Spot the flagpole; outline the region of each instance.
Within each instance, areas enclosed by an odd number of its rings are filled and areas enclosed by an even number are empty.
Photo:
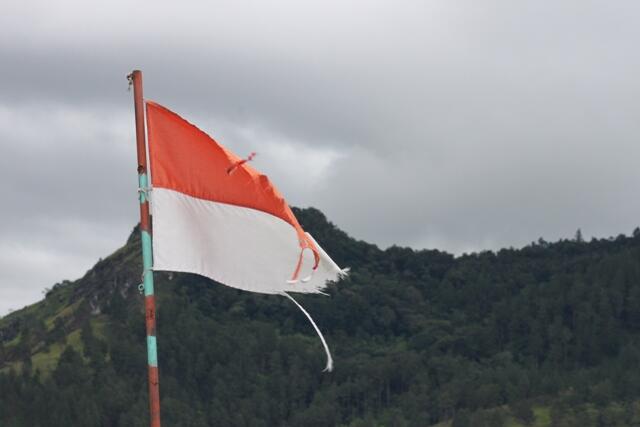
[[[139,191],[140,213],[140,226],[142,247],[143,269],[143,281],[145,300],[145,310],[147,341],[149,402],[150,414],[150,427],[160,427],[159,377],[158,372],[156,334],[156,315],[152,263],[152,234],[150,221],[148,195],[149,181],[148,177],[144,117],[144,107],[142,87],[142,72],[135,69],[128,77],[133,86],[135,114]]]

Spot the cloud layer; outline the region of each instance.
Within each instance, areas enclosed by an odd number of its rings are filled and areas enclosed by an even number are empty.
[[[132,103],[124,76],[135,67],[144,70],[145,95],[182,114],[241,155],[257,150],[255,166],[268,173],[293,205],[320,207],[338,225],[356,237],[386,246],[392,244],[439,248],[457,253],[525,244],[542,236],[549,240],[571,236],[579,226],[586,236],[607,236],[630,231],[637,225],[640,203],[637,198],[640,115],[640,57],[635,54],[640,6],[637,2],[553,1],[425,2],[397,1],[250,2],[246,1],[137,3],[114,1],[98,6],[85,1],[9,1],[0,17],[0,183],[3,211],[0,232],[0,314],[38,299],[41,289],[63,279],[78,277],[98,259],[121,245],[137,219]]]

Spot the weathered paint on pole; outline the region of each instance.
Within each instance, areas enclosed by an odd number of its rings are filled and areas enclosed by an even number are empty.
[[[140,223],[143,264],[143,280],[145,300],[145,310],[147,341],[148,365],[148,380],[150,415],[150,427],[160,427],[160,414],[159,381],[157,357],[156,326],[156,314],[152,265],[152,236],[149,211],[148,194],[149,182],[147,172],[147,162],[144,117],[144,105],[142,87],[142,72],[135,69],[128,77],[133,85],[135,114],[138,172],[140,212]]]

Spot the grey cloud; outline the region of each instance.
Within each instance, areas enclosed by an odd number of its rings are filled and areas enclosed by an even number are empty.
[[[548,1],[495,1],[483,2],[296,2],[292,1],[191,3],[154,2],[153,8],[119,1],[97,7],[85,2],[10,2],[0,19],[0,190],[6,205],[0,230],[6,252],[20,241],[30,253],[59,253],[71,274],[79,274],[123,240],[136,220],[132,103],[124,77],[133,67],[144,70],[145,95],[175,110],[242,155],[257,150],[256,166],[270,175],[292,204],[317,206],[349,234],[386,246],[394,243],[444,249],[456,252],[523,245],[542,236],[548,239],[570,236],[580,226],[586,235],[606,236],[632,231],[640,205],[634,192],[640,177],[633,160],[638,157],[640,56],[635,55],[640,7],[636,2]],[[65,278],[59,270],[33,277],[33,284]],[[91,244],[77,229],[95,230]],[[0,283],[15,281],[11,267]],[[28,261],[14,271],[29,272]]]

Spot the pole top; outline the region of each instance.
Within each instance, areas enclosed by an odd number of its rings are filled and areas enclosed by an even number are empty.
[[[135,81],[137,81],[141,80],[142,75],[142,71],[135,69],[137,70],[134,70],[125,77],[127,78],[129,85],[129,90]]]

